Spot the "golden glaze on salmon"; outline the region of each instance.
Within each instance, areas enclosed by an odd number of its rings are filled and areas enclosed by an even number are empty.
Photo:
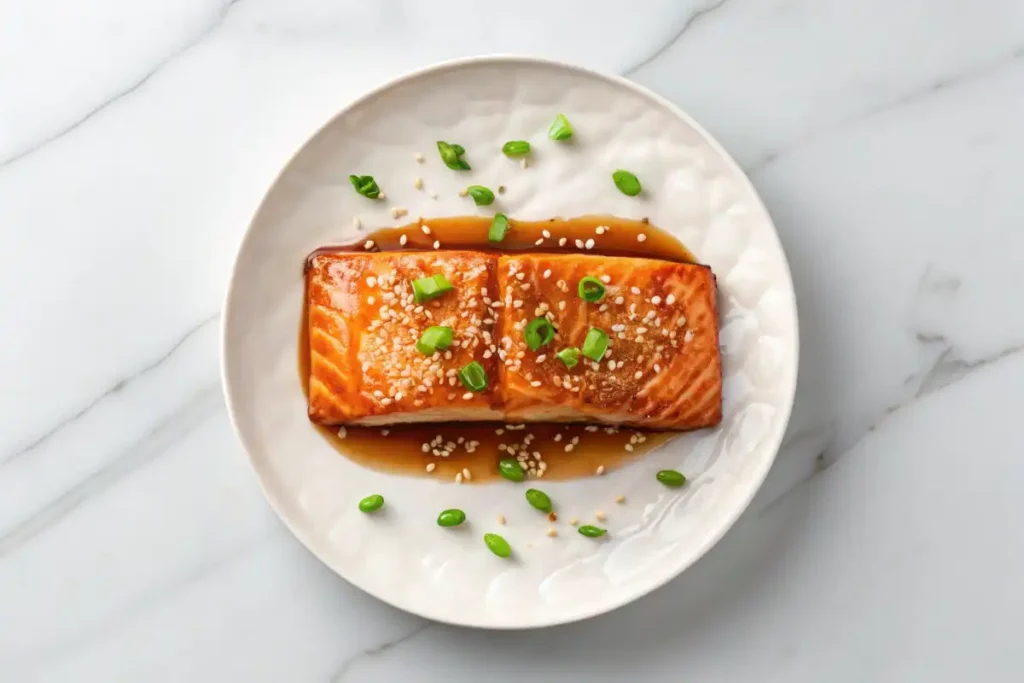
[[[539,254],[499,255],[466,251],[347,253],[316,252],[306,268],[310,351],[309,419],[324,425],[473,420],[500,420],[537,422],[580,421],[674,429],[693,429],[717,424],[721,419],[721,367],[714,277],[706,266],[631,257],[610,257],[575,254]],[[610,337],[609,349],[599,363],[580,356],[580,363],[570,370],[554,354],[567,346],[582,348],[589,328],[601,329]],[[425,357],[415,349],[418,337],[431,324],[453,327],[455,342],[447,352]],[[456,289],[422,305],[413,301],[412,280],[442,272]],[[535,351],[528,349],[523,331],[529,319],[546,316],[558,331],[552,343]],[[490,383],[483,393],[468,392],[457,379],[459,369],[474,360],[484,365]],[[577,296],[578,281],[587,274],[605,281],[605,297],[591,304]]]

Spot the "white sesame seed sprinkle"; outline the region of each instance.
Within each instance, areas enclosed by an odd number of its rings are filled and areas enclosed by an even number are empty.
[[[543,229],[545,230],[542,230],[542,236],[547,239],[551,239],[551,234],[547,229]]]
[[[361,230],[362,224],[359,218],[357,217],[353,217],[352,223],[354,228],[357,230]]]
[[[439,240],[435,240],[433,243],[433,247],[435,250],[440,248],[441,244]]]
[[[396,219],[402,217],[408,213],[407,209],[400,207],[392,207],[390,210],[392,217]]]
[[[373,240],[367,240],[364,244],[364,249],[369,250],[373,248],[374,244]]]
[[[576,247],[580,249],[584,248],[584,241],[580,239],[576,239],[574,243]]]
[[[528,162],[526,158],[522,158],[520,162],[520,165],[522,169],[526,169],[528,166]]]
[[[651,301],[654,305],[658,305],[660,304],[662,300],[660,296],[654,295],[656,296],[652,297]]]
[[[424,234],[429,235],[431,234],[431,230],[429,226],[425,224],[421,226],[421,229]]]
[[[596,468],[596,474],[599,475],[603,475],[605,471],[605,466],[601,465]]]
[[[676,297],[672,294],[668,294],[666,298],[665,297],[665,302],[667,305],[671,305],[675,303],[676,299]]]
[[[637,241],[640,242],[644,242],[647,238],[647,236],[643,233],[641,233],[637,235]]]
[[[408,242],[408,238],[406,234],[402,234],[400,237],[399,241],[401,246],[405,246]]]
[[[347,431],[346,427],[343,426],[338,429],[337,434],[337,435],[340,439],[344,439],[347,435]]]
[[[560,247],[564,247],[565,246],[567,242],[567,238],[563,237],[561,238],[560,238],[558,243]]]
[[[591,249],[595,246],[595,242],[592,238],[585,241],[585,248],[589,250]]]
[[[595,230],[595,233],[599,235],[603,234],[607,231],[607,227],[605,226],[597,226]]]
[[[638,370],[634,375],[634,378],[638,380],[642,378],[643,375],[642,371]]]
[[[420,190],[423,188],[423,182],[422,178],[418,177],[416,177],[413,184],[415,189]]]
[[[600,278],[603,283],[608,284],[611,282],[611,277],[608,275],[604,275]]]

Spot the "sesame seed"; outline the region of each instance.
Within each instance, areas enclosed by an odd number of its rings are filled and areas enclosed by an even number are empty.
[[[427,464],[425,469],[428,473],[434,471],[436,464],[432,462]]]
[[[665,302],[667,305],[671,305],[675,303],[676,298],[675,298],[674,294],[668,294],[666,298],[665,297]]]
[[[546,269],[543,273],[542,276],[544,279],[548,279],[551,275],[552,271],[550,269]]]
[[[605,521],[606,517],[605,511],[599,510],[595,512],[595,518],[599,521]]]
[[[337,434],[337,435],[340,439],[344,439],[347,435],[347,431],[346,427],[343,426],[338,429]]]
[[[456,484],[461,484],[463,479],[463,473],[461,472],[457,472],[454,478]]]
[[[547,530],[546,535],[549,537],[556,537],[557,535],[557,531],[556,529],[552,527]]]
[[[574,243],[576,247],[581,249],[584,248],[584,244],[583,240],[579,239],[576,239]]]
[[[419,152],[414,153],[414,159],[419,163],[423,163],[425,159],[423,154]]]
[[[574,517],[569,520],[570,525],[574,526],[574,527],[578,525],[580,520],[576,517]]]
[[[621,296],[619,296],[614,300],[615,304],[620,305],[624,303],[624,298]]]
[[[387,429],[383,429],[381,430],[381,434],[382,436],[386,436],[391,432]]]
[[[429,235],[431,234],[431,230],[429,226],[425,224],[421,226],[421,229],[424,234]]]
[[[542,383],[541,381],[533,381],[529,384],[531,384],[531,387],[539,387],[543,384]]]
[[[463,468],[462,473],[465,480],[468,481],[472,479],[471,473],[469,469],[467,468]]]
[[[387,198],[385,192],[381,191],[378,196],[377,198],[380,202]]]
[[[644,242],[647,238],[645,234],[644,233],[640,233],[637,237],[637,241],[640,242]]]
[[[608,275],[604,275],[600,278],[603,283],[608,284],[611,282],[611,277]]]
[[[536,361],[538,363],[543,363],[546,359],[546,354],[539,354],[541,355],[537,356]]]
[[[539,238],[535,241],[535,245],[538,246],[542,245],[544,241],[544,239],[543,238]]]
[[[608,363],[608,369],[611,371],[615,370],[616,364],[614,360],[609,360]]]
[[[654,364],[653,368],[656,373],[660,373],[661,372],[661,368],[659,364]]]
[[[405,246],[407,243],[408,239],[407,235],[403,234],[402,234],[399,239],[400,245]]]
[[[497,517],[497,522],[501,525],[505,525],[506,523],[506,519],[504,515],[500,514]]]
[[[359,218],[357,217],[353,217],[353,221],[352,222],[353,226],[356,230],[360,230],[362,226],[362,224]]]
[[[601,465],[597,467],[596,472],[597,475],[603,475],[605,471],[605,466]]]
[[[463,394],[462,398],[465,400],[470,400],[474,397],[472,392],[467,392]]]
[[[465,197],[468,195],[468,191],[465,189],[463,189],[459,191],[458,195],[461,197]]]
[[[435,192],[431,192],[430,194],[431,198],[435,200],[438,199],[438,194]]]
[[[382,406],[387,406],[391,404],[393,402],[391,398],[382,398],[380,402]]]
[[[616,495],[615,502],[618,504],[623,504],[625,501],[625,496],[621,494],[617,496]]]
[[[414,179],[414,188],[418,190],[422,189],[423,187],[423,182],[422,178],[418,177]]]
[[[435,240],[433,244],[433,247],[435,250],[440,248],[441,245],[439,240]]]
[[[634,378],[638,380],[642,378],[643,375],[642,371],[638,370],[634,375]]]
[[[652,297],[651,301],[654,305],[658,305],[662,302],[661,297],[656,295],[656,296]]]
[[[562,434],[560,433],[556,433],[554,437],[554,441],[556,442],[560,442],[562,439]]]
[[[594,245],[595,246],[595,242],[592,238],[585,241],[585,248],[589,250],[589,249],[593,249]]]
[[[373,248],[374,244],[373,240],[367,240],[364,244],[364,249],[369,250]]]
[[[520,162],[520,165],[522,169],[526,169],[528,166],[528,162],[526,158],[522,158]]]
[[[563,237],[561,238],[560,238],[558,243],[560,247],[564,247],[565,246],[567,242],[567,238]]]
[[[542,230],[542,236],[547,239],[551,238],[551,234],[547,229],[543,229],[545,230]]]
[[[574,445],[570,443],[565,446],[564,449],[565,452],[570,452],[574,449]]]
[[[626,444],[624,448],[625,448],[626,451],[631,452],[634,450],[634,446],[631,444]]]
[[[392,217],[396,219],[403,216],[409,212],[405,208],[401,207],[392,207],[390,210]]]
[[[595,230],[595,233],[599,235],[603,234],[606,232],[607,228],[606,226],[597,226]]]
[[[521,272],[517,272],[519,273],[516,273],[515,278],[520,281],[523,281],[525,277],[525,273]]]

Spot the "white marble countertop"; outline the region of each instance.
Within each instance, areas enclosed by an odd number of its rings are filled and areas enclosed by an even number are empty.
[[[5,681],[460,681],[589,680],[814,682],[1024,680],[1021,616],[1024,612],[1024,458],[1017,411],[1024,402],[1024,310],[1019,295],[1024,258],[1024,202],[1019,164],[1024,155],[1024,5],[1018,0],[683,0],[511,2],[380,0],[50,0],[0,3],[0,377],[0,677]],[[610,615],[552,631],[501,634],[436,626],[382,605],[331,574],[290,536],[265,504],[228,423],[218,384],[218,311],[235,247],[264,189],[296,146],[340,106],[383,79],[440,59],[491,52],[533,53],[627,75],[678,103],[720,138],[751,175],[776,220],[794,271],[802,323],[801,381],[789,436],[767,483],[744,518],[705,559],[661,591]]]

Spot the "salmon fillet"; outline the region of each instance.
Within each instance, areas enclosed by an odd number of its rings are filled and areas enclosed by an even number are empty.
[[[440,252],[318,253],[310,258],[307,268],[308,325],[310,349],[309,416],[315,422],[326,425],[475,420],[546,422],[589,422],[684,430],[710,426],[721,422],[722,386],[714,276],[706,266],[632,257],[611,257],[574,254],[524,254],[503,256],[467,251]],[[583,350],[589,330],[600,329],[608,336],[609,348],[597,362],[582,355],[571,369],[555,353],[570,346]],[[454,285],[454,290],[423,304],[414,300],[411,281],[441,272]],[[449,350],[428,356],[417,350],[416,340],[432,324],[452,327],[454,340]],[[534,351],[529,348],[524,332],[531,319],[546,318],[556,330],[552,341]],[[457,376],[460,369],[474,360],[483,366],[489,383],[482,392],[467,391]],[[580,298],[576,287],[585,275],[604,282],[605,296],[592,304]]]

